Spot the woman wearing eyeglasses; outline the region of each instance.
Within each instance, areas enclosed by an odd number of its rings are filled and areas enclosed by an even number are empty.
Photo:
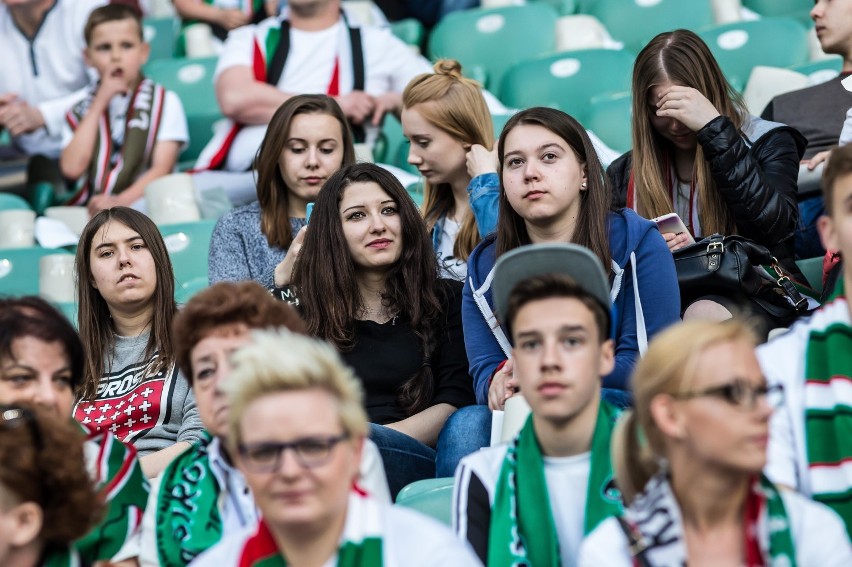
[[[282,565],[369,567],[463,566],[480,565],[475,555],[444,526],[402,508],[389,506],[369,498],[357,485],[360,458],[368,427],[359,383],[329,344],[283,331],[256,333],[254,342],[238,351],[233,357],[234,369],[228,381],[222,385],[230,403],[228,442],[263,517],[256,529],[226,537],[220,544],[198,558],[192,565],[202,567]]]
[[[584,541],[579,558],[579,566],[748,566],[840,567],[852,565],[852,549],[841,520],[833,511],[798,494],[777,489],[760,472],[765,467],[770,415],[783,401],[783,390],[778,385],[768,386],[754,354],[755,334],[740,322],[730,320],[723,323],[692,321],[669,329],[655,338],[632,378],[636,409],[626,414],[614,435],[612,451],[616,480],[627,505],[624,517],[607,519]]]
[[[98,497],[87,473],[80,431],[69,421],[42,407],[0,405],[0,565],[7,567],[68,567],[80,565],[80,557],[69,545],[85,534],[96,522],[102,511]]]

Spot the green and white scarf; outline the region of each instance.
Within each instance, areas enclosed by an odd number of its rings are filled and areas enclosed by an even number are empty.
[[[43,561],[40,563],[40,567],[84,567],[89,564],[82,561],[77,551],[72,548],[65,548],[47,551],[44,555]]]
[[[844,322],[849,307],[844,297],[837,297],[823,307],[823,311],[838,311],[837,317],[829,317],[836,322],[810,333],[805,356],[805,434],[811,491],[813,499],[828,506],[838,513],[846,524],[847,532],[852,536],[852,327]],[[842,281],[837,289],[842,291]]]
[[[382,549],[381,510],[379,505],[371,500],[361,491],[355,488],[349,497],[343,536],[337,555],[337,567],[383,567]],[[247,540],[243,546],[238,564],[241,567],[286,567],[287,563],[277,546],[266,522],[261,520],[256,533]]]
[[[208,450],[212,438],[205,432],[201,440],[171,462],[163,473],[157,499],[156,522],[156,536],[158,556],[162,567],[184,567],[198,555],[218,543],[222,537],[223,529],[218,504],[220,489],[211,467]]]
[[[509,447],[498,478],[489,532],[488,565],[511,566],[557,567],[561,564],[558,538],[551,510],[544,469],[543,456],[535,433],[531,415]],[[619,410],[601,400],[592,440],[590,471],[587,492],[583,533],[588,534],[602,521],[621,512],[621,500],[612,483],[612,469],[610,455],[610,440]]]
[[[83,205],[93,196],[99,194],[118,194],[131,185],[150,165],[165,101],[165,89],[149,79],[143,77],[133,93],[128,104],[124,137],[117,161],[112,165],[113,154],[115,150],[111,129],[109,111],[105,112],[98,118],[98,132],[87,174],[81,186],[65,204],[72,205]],[[96,87],[88,95],[68,112],[66,118],[72,129],[76,130],[89,109],[96,92]]]

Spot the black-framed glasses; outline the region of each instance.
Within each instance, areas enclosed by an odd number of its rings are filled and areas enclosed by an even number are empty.
[[[768,405],[774,409],[780,407],[784,401],[784,392],[783,385],[779,384],[769,385],[765,383],[753,386],[744,380],[736,380],[730,383],[698,391],[677,393],[672,396],[677,399],[691,399],[699,397],[717,397],[722,399],[734,406],[750,411],[756,407],[758,399],[765,397]]]
[[[0,405],[0,426],[13,430],[23,426],[28,427],[32,436],[36,449],[40,451],[43,447],[42,436],[34,413],[30,410],[24,407],[5,405]]]
[[[246,466],[254,472],[263,473],[273,472],[279,468],[283,454],[288,449],[292,450],[297,462],[304,468],[313,468],[323,465],[328,461],[335,446],[350,437],[346,432],[337,436],[304,438],[285,443],[275,442],[262,442],[239,445],[238,450]]]

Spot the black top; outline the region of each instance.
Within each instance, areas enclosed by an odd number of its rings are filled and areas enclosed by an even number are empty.
[[[365,404],[371,422],[381,424],[393,423],[408,417],[403,409],[397,405],[399,389],[407,380],[417,373],[424,361],[420,340],[410,326],[410,319],[406,316],[401,316],[382,324],[371,321],[355,321],[355,345],[352,351],[342,354],[343,359],[350,365],[361,380],[365,391]],[[440,333],[431,363],[435,382],[434,395],[429,407],[442,403],[446,403],[458,408],[475,403],[472,380],[468,373],[468,362],[463,337],[461,311],[462,283],[443,279],[439,283],[439,296],[443,304]]]

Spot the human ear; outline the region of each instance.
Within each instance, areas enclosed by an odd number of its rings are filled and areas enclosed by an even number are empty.
[[[685,419],[682,413],[677,406],[676,401],[673,397],[667,394],[658,394],[651,400],[650,407],[652,418],[658,429],[667,437],[679,440],[685,439],[686,435]]]
[[[833,219],[826,214],[820,217],[817,221],[817,227],[823,247],[827,250],[837,250],[840,248],[835,229]]]
[[[41,531],[43,524],[43,512],[40,506],[33,502],[24,502],[14,507],[9,513],[12,518],[12,526],[10,542],[14,547],[23,547],[28,545],[37,539]]]
[[[599,374],[601,377],[606,376],[612,372],[615,364],[614,353],[614,342],[612,339],[608,339],[601,344],[599,370]]]

